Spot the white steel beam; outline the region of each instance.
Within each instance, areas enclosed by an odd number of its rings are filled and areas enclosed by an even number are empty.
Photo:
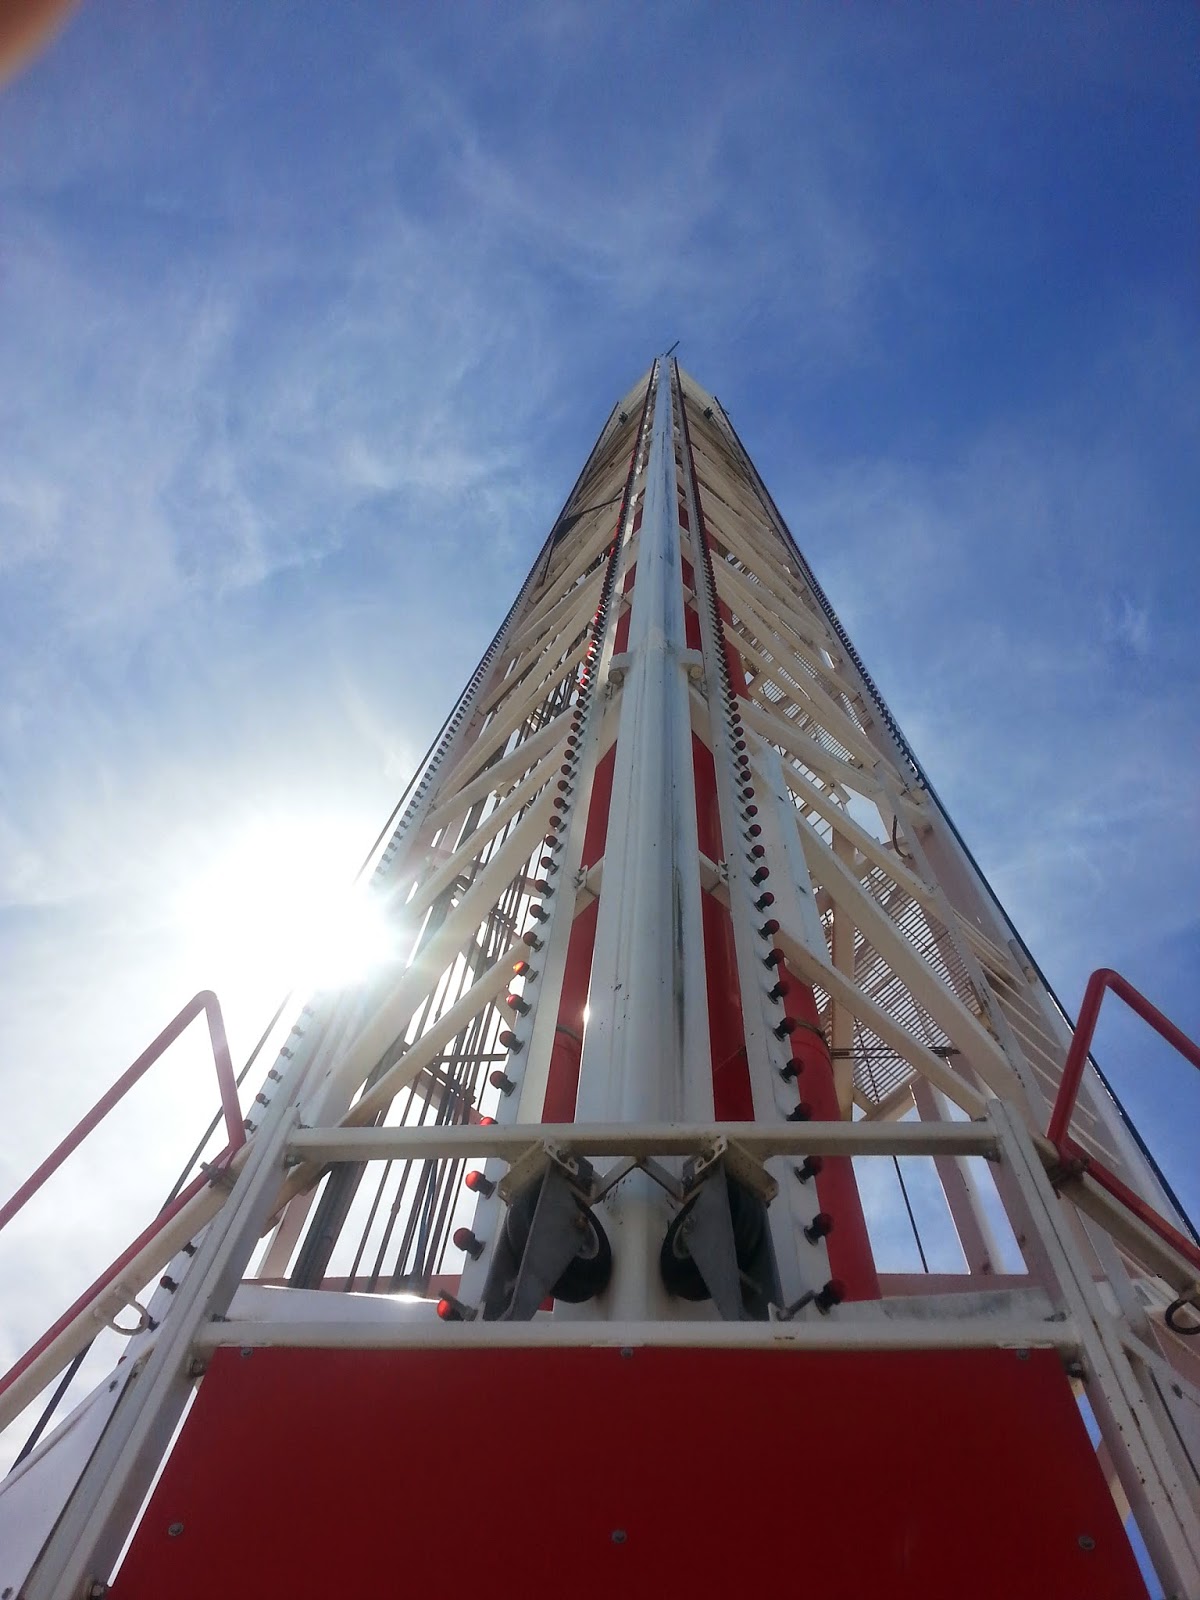
[[[988,1215],[982,1203],[974,1175],[964,1159],[940,1151],[935,1157],[936,1170],[967,1267],[971,1274],[990,1275],[1000,1270],[1002,1258]],[[926,1124],[944,1124],[950,1120],[944,1099],[935,1088],[918,1075],[912,1081],[913,1098],[919,1115]]]
[[[851,789],[876,802],[882,797],[882,790],[873,772],[846,762],[824,748],[817,739],[795,723],[751,699],[745,710],[745,722],[758,734],[768,742],[782,747],[788,755],[826,776],[831,781]]]
[[[491,721],[461,758],[464,762],[469,759],[474,767],[503,750],[508,741],[521,725],[551,694],[556,688],[582,664],[586,653],[586,642],[550,670],[547,675],[531,686],[524,695],[515,697],[512,704],[497,712]]]
[[[665,365],[660,360],[622,699],[611,808],[589,1001],[591,1011],[580,1068],[577,1115],[581,1121],[620,1116],[634,1122],[711,1113],[712,1086],[703,949],[697,935],[701,918],[688,685],[670,386]],[[669,1216],[660,1189],[640,1178],[620,1187],[607,1206],[621,1228],[622,1244],[608,1297],[614,1315],[667,1312],[668,1300],[658,1272],[658,1250]]]
[[[544,1144],[588,1156],[681,1156],[695,1154],[722,1140],[764,1160],[770,1156],[809,1153],[826,1155],[995,1155],[999,1144],[996,1133],[986,1120],[967,1122],[875,1122],[861,1121],[763,1124],[742,1122],[641,1124],[630,1122],[502,1125],[445,1125],[309,1128],[293,1132],[288,1151],[308,1163],[441,1157],[466,1160],[494,1154],[510,1161]]]
[[[445,920],[419,952],[412,965],[401,974],[359,1032],[327,1070],[323,1080],[313,1085],[305,1106],[306,1119],[314,1124],[340,1119],[357,1089],[406,1027],[415,1010],[437,978],[464,947],[502,891],[530,857],[543,831],[550,808],[550,797],[544,790]]]
[[[429,814],[429,823],[432,829],[442,829],[458,818],[465,816],[472,805],[523,777],[526,772],[550,751],[557,750],[565,738],[569,728],[570,714],[564,711],[498,761],[484,768],[459,789],[447,784],[447,792]]]
[[[547,620],[547,626],[532,637],[529,644],[511,657],[511,670],[497,682],[480,704],[480,712],[486,715],[510,693],[540,658],[553,659],[585,625],[594,608],[601,580],[597,573],[591,579],[578,584],[565,598],[561,613],[557,608]]]
[[[986,1098],[968,1085],[947,1066],[946,1062],[917,1040],[876,1001],[836,969],[828,958],[823,960],[797,941],[787,939],[781,931],[780,940],[790,967],[827,992],[831,998],[843,1004],[886,1044],[945,1093],[948,1098],[971,1116],[982,1115]]]
[[[420,882],[412,897],[397,908],[398,914],[408,917],[415,926],[439,897],[465,871],[474,865],[481,853],[496,835],[512,822],[550,780],[558,762],[557,748],[553,747],[506,798],[482,819],[477,827],[452,854],[441,861]]]
[[[768,1348],[777,1350],[856,1351],[1054,1348],[1070,1353],[1079,1345],[1074,1324],[1017,1315],[939,1320],[897,1316],[859,1322],[835,1314],[826,1319],[783,1321],[609,1321],[584,1323],[555,1317],[524,1322],[477,1321],[454,1324],[398,1318],[389,1324],[380,1320],[235,1322],[205,1328],[196,1340],[196,1350],[206,1352],[230,1345],[243,1347],[381,1349],[425,1348],[454,1349],[545,1347],[636,1348]]]
[[[967,1052],[994,1092],[1019,1098],[1023,1087],[999,1044],[929,966],[885,912],[838,857],[834,850],[811,828],[798,821],[803,848],[815,881],[824,887],[836,903],[844,907],[880,957],[887,962],[917,1000],[957,1046]]]

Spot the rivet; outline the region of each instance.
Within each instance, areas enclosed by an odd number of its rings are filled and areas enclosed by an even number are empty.
[[[1078,1536],[1078,1544],[1081,1549],[1085,1551],[1095,1550],[1096,1542],[1094,1538],[1088,1534],[1082,1534]]]
[[[184,1524],[180,1521],[170,1523],[167,1530],[169,1537],[175,1538],[180,1536],[184,1530]]]
[[[627,1535],[625,1529],[616,1529],[612,1531],[611,1538],[612,1542],[616,1544],[621,1544],[625,1543],[627,1539]]]

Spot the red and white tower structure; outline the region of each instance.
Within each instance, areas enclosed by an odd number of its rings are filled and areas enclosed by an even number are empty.
[[[1075,1033],[963,844],[716,400],[663,356],[613,410],[518,595],[371,859],[368,887],[405,942],[405,960],[284,1018],[276,1057],[239,1106],[213,996],[200,994],[0,1214],[6,1222],[119,1095],[193,1018],[211,1024],[229,1140],[0,1383],[0,1425],[31,1411],[100,1333],[122,1349],[105,1381],[47,1424],[0,1488],[0,1590],[7,1600],[195,1600],[453,1592],[541,1596],[819,1594],[845,1600],[1200,1597],[1200,1365],[1192,1342],[1200,1249],[1087,1054],[1097,1006],[1110,987],[1199,1065],[1200,1052],[1115,974],[1096,974]],[[871,1244],[883,1226],[873,1172],[935,1174],[959,1272],[884,1273]],[[1161,1588],[1138,1572],[1144,1546]]]

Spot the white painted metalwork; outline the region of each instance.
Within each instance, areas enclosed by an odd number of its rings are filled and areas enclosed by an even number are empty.
[[[261,1086],[244,1150],[0,1384],[0,1427],[43,1392],[121,1304],[149,1293],[149,1320],[119,1370],[0,1485],[0,1581],[28,1600],[77,1600],[105,1583],[211,1351],[226,1343],[364,1348],[663,1344],[889,1351],[1043,1346],[1060,1350],[1098,1417],[1117,1502],[1131,1506],[1167,1593],[1200,1596],[1196,1427],[1200,1365],[1163,1319],[1173,1299],[1197,1294],[1195,1261],[1080,1169],[1065,1170],[1040,1131],[1060,1080],[1070,1029],[949,820],[717,401],[663,356],[614,409],[514,603],[370,863],[379,900],[412,940],[407,967],[305,1009]],[[879,1299],[815,1301],[832,1271],[834,1236],[806,1235],[814,1157],[926,1158],[938,1175],[968,1272],[954,1293],[934,1274],[925,1293],[883,1273]],[[612,1280],[588,1300],[516,1321],[481,1314],[504,1235],[514,1173],[574,1172],[575,1194],[609,1232]],[[690,1172],[739,1174],[765,1205],[778,1298],[744,1317],[669,1292],[658,1259]],[[797,1122],[758,905],[765,861],[787,968],[813,991],[845,1121]],[[711,1048],[704,895],[729,910],[753,1121],[718,1120]],[[573,1123],[543,1122],[570,946],[581,909],[599,899]],[[1164,1188],[1092,1071],[1074,1125],[1079,1144],[1169,1217]],[[700,854],[693,738],[713,755],[723,860]],[[599,764],[611,751],[615,772],[602,861],[583,859]],[[993,1178],[1028,1271],[1000,1274],[988,1194]],[[745,669],[744,741],[731,735],[727,646]],[[746,834],[745,789],[753,788],[761,857]]]

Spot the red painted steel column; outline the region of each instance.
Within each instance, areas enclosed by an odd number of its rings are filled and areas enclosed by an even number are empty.
[[[706,889],[702,893],[702,912],[715,1119],[719,1121],[754,1121],[754,1110],[748,1065],[732,923],[728,908]],[[723,852],[713,753],[693,734],[693,752],[699,849],[712,861],[721,861]],[[695,612],[689,607],[688,622],[695,620]]]
[[[834,1227],[826,1239],[831,1274],[844,1285],[846,1300],[879,1299],[881,1291],[852,1162],[846,1157],[825,1157],[815,1180],[820,1209],[832,1215]],[[797,1063],[797,1082],[801,1102],[808,1107],[812,1121],[842,1121],[829,1049],[811,987],[788,972],[782,961],[777,968],[780,980],[789,986],[788,1009],[800,1024],[790,1036],[793,1062]]]

